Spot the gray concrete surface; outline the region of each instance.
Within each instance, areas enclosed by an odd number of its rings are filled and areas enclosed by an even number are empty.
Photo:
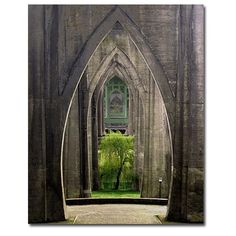
[[[69,219],[69,222],[76,224],[162,224],[159,218],[163,218],[165,216],[167,208],[166,206],[149,205],[123,204],[107,204],[103,205],[94,205],[72,206],[67,207]]]

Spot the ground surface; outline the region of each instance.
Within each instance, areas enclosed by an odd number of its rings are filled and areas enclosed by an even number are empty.
[[[67,206],[69,219],[66,224],[73,224],[161,224],[161,219],[165,217],[167,207],[165,206],[150,205],[126,204],[105,204],[101,205],[91,205],[71,206]]]

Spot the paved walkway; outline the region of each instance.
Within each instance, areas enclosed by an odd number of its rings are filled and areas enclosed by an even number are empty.
[[[161,224],[160,218],[164,217],[166,213],[167,207],[165,206],[134,204],[106,204],[102,205],[91,205],[71,206],[67,206],[69,219],[71,223],[78,224]]]

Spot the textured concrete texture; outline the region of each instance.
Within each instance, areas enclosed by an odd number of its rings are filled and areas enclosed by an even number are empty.
[[[161,224],[161,220],[157,217],[163,218],[165,216],[167,207],[166,206],[148,205],[112,204],[106,204],[104,205],[97,205],[77,206],[73,206],[67,207],[68,211],[69,221],[75,224]]]

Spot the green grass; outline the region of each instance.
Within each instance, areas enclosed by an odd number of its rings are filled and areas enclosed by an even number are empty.
[[[101,191],[93,191],[92,194],[92,198],[140,198],[140,194],[139,192],[131,191],[120,191],[115,190],[109,191],[103,190]]]

